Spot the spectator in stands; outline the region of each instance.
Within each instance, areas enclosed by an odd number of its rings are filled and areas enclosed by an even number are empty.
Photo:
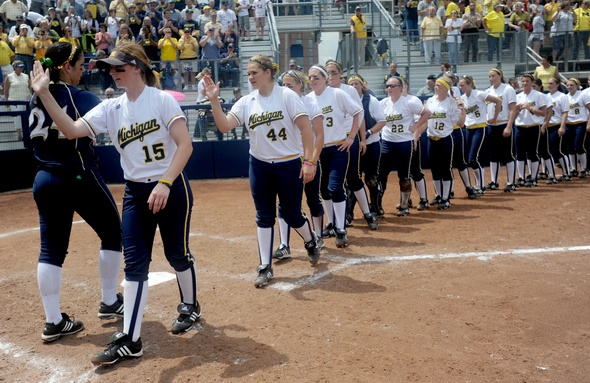
[[[183,90],[187,90],[190,88],[197,90],[197,84],[193,83],[197,69],[198,71],[197,55],[199,47],[198,40],[191,35],[191,28],[186,28],[178,43],[178,48],[180,52],[180,57],[181,73],[183,74],[184,82]]]
[[[72,33],[69,27],[66,26],[64,29],[64,36],[59,39],[58,42],[67,42],[73,45],[81,46],[80,45],[79,40],[72,37]]]
[[[215,34],[215,29],[211,26],[207,31],[206,35],[202,37],[199,43],[201,47],[202,51],[201,62],[201,68],[208,67],[213,70],[215,76],[219,76],[219,70],[218,72],[219,64],[218,60],[221,58],[221,51],[220,51],[223,46],[223,44],[219,36]]]
[[[84,53],[93,53],[96,49],[96,42],[95,37],[99,30],[99,24],[97,20],[93,17],[91,12],[87,8],[84,12],[84,18],[81,23],[81,30],[83,34],[82,41],[82,45]]]
[[[158,27],[158,34],[161,36],[165,36],[164,29],[170,29],[171,33],[171,37],[176,39],[180,37],[179,34],[179,26],[177,22],[171,19],[171,11],[167,8],[163,13],[163,19],[160,23]]]
[[[505,3],[502,12],[504,16],[504,21],[505,29],[504,27],[505,32],[510,32],[511,30],[508,25],[510,18],[514,12],[513,11],[513,0],[504,0]],[[510,50],[511,48],[513,38],[515,34],[511,33],[507,33],[503,35],[502,44],[502,50]]]
[[[401,77],[401,75],[397,72],[398,67],[396,62],[391,62],[389,65],[389,69],[390,71],[391,72],[386,75],[385,75],[383,83],[383,88],[385,91],[385,84],[389,78],[394,77]]]
[[[144,32],[144,27],[149,27],[149,29],[152,34],[156,39],[156,43],[157,41],[157,31],[156,27],[154,27],[151,20],[148,15],[143,18],[142,28],[138,37],[137,35],[136,41],[138,41],[141,36]]]
[[[460,30],[464,19],[458,17],[458,10],[453,10],[451,13],[451,17],[446,20],[445,27],[447,31],[447,42],[449,57],[450,64],[454,65],[458,65],[459,54],[461,51],[461,47],[462,39]]]
[[[450,0],[443,0],[443,4],[445,12],[443,17],[445,18],[441,17],[443,24],[446,24],[446,21],[452,17],[452,12],[455,11],[457,12],[457,15],[459,15],[459,6],[454,2]]]
[[[362,66],[365,62],[365,52],[367,41],[367,32],[366,21],[365,17],[361,13],[362,10],[360,6],[355,7],[355,15],[350,18],[350,34],[356,37],[357,50],[358,64]]]
[[[141,29],[143,22],[143,17],[138,16],[137,7],[135,4],[130,4],[128,8],[128,12],[125,23],[127,24],[130,30],[130,35],[136,36],[141,33]]]
[[[30,80],[28,75],[23,72],[25,65],[21,60],[15,60],[12,64],[14,71],[5,77],[3,85],[5,100],[10,101],[29,101],[31,95]],[[15,106],[11,106],[9,110],[13,111],[26,110],[26,105],[19,105]],[[22,129],[17,128],[18,141],[22,141]]]
[[[471,52],[471,62],[477,62],[477,55],[479,52],[479,44],[477,40],[479,39],[479,28],[481,28],[481,22],[483,15],[479,12],[477,12],[477,6],[475,0],[471,0],[463,15],[463,24],[461,24],[461,36],[463,39],[463,46],[465,46],[465,54],[463,58],[466,63],[468,63],[470,54]]]
[[[229,44],[233,44],[233,45],[236,50],[236,54],[238,52],[239,48],[239,43],[238,45],[239,40],[234,28],[233,24],[230,24],[224,34],[223,33],[224,52],[227,52],[227,48]]]
[[[565,49],[571,47],[571,36],[575,20],[575,15],[572,13],[570,4],[567,0],[560,4],[559,11],[553,15],[552,20],[554,26],[552,29],[551,36],[553,44],[553,48],[552,53],[554,62],[564,54]]]
[[[114,97],[115,90],[111,87],[110,87],[105,90],[105,95],[106,99],[109,99]]]
[[[421,39],[424,43],[425,61],[426,63],[431,64],[440,65],[441,51],[441,40],[443,37],[443,25],[440,17],[436,15],[436,7],[431,6],[428,12],[428,16],[423,21],[421,27]],[[434,54],[434,63],[432,57]]]
[[[158,41],[158,48],[160,51],[161,64],[163,68],[170,64],[171,69],[175,72],[178,68],[176,67],[176,63],[178,47],[178,40],[172,36],[172,32],[171,28],[163,28],[164,37]]]
[[[250,10],[252,6],[249,0],[238,0],[237,5],[237,9],[238,29],[240,36],[242,40],[246,41],[250,40]]]
[[[185,20],[187,11],[191,11],[193,13],[193,17],[195,17],[200,14],[200,12],[199,8],[195,5],[194,4],[192,0],[185,0],[185,8],[180,11],[181,15],[181,20]]]
[[[405,0],[405,12],[406,34],[408,37],[408,41],[410,45],[415,45],[419,39],[418,14],[418,10],[419,0]]]
[[[176,9],[174,0],[168,0],[168,6],[165,10],[171,11],[170,12],[170,18],[178,24],[182,21],[182,14],[181,16],[180,10]]]
[[[494,10],[483,17],[482,22],[487,35],[488,61],[492,61],[495,53],[496,53],[498,61],[500,61],[501,52],[500,41],[504,34],[504,15],[502,12],[504,5],[499,2],[494,5]]]
[[[110,33],[106,32],[106,25],[104,24],[100,24],[99,27],[99,31],[95,36],[96,49],[98,50],[102,50],[109,55],[110,51],[111,39]]]
[[[146,16],[150,18],[153,27],[157,29],[162,19],[162,14],[157,8],[157,1],[155,0],[149,0],[148,3],[148,8],[146,12]]]
[[[590,38],[590,0],[583,0],[580,7],[574,9],[575,19],[576,22],[574,28],[574,44],[572,52],[572,60],[577,60],[578,58],[579,46],[582,45],[584,49],[584,59],[590,59],[590,47],[587,45]]]
[[[19,35],[15,37],[12,41],[15,51],[15,61],[18,60],[24,64],[24,68],[22,72],[28,75],[33,67],[33,52],[35,44],[34,38],[28,35],[29,29],[21,26],[19,31]]]
[[[553,64],[553,60],[552,55],[546,55],[542,56],[541,65],[536,68],[533,74],[534,79],[538,78],[542,79],[543,87],[548,86],[548,82],[550,78],[554,77],[559,78],[559,72],[557,67]]]
[[[200,36],[199,35],[198,30],[199,32],[198,23],[193,17],[194,15],[193,10],[185,10],[184,14],[184,18],[182,22],[180,24],[180,30],[184,31],[188,28],[190,31],[191,36],[196,37]]]
[[[212,11],[210,15],[212,20],[205,25],[205,30],[209,30],[212,26],[215,30],[215,31],[214,35],[217,36],[221,37],[222,35],[221,33],[222,27],[221,23],[217,20],[217,12],[213,11]]]
[[[450,76],[450,73],[452,73],[452,64],[448,62],[442,62],[440,66],[441,72],[436,77],[437,79],[445,75]]]
[[[196,100],[197,103],[201,102],[202,100],[206,98],[205,91],[205,84],[204,77],[207,76],[212,76],[211,70],[207,67],[206,67],[202,69],[202,71],[196,76],[196,80],[199,81],[198,85],[198,89]]]
[[[68,15],[64,19],[65,26],[67,25],[71,32],[71,36],[79,41],[76,45],[81,46],[81,36],[82,38],[81,24],[82,18],[76,14],[76,8],[72,4],[68,9]]]
[[[536,13],[532,21],[532,32],[529,37],[528,41],[533,49],[537,54],[540,54],[540,49],[544,39],[545,24],[544,7],[538,7],[534,8]]]
[[[238,100],[242,98],[242,96],[240,88],[234,86],[233,91],[233,97],[230,102],[234,105]],[[246,139],[247,136],[248,138],[248,132],[244,124],[243,124],[238,127],[241,128],[241,139]],[[234,139],[237,139],[237,135],[236,130],[238,128],[235,128],[230,131],[233,135]]]
[[[112,0],[109,7],[109,11],[114,9],[115,13],[114,17],[116,17],[119,19],[126,19],[128,11],[128,4],[124,1],[126,0]]]
[[[27,5],[17,0],[5,0],[0,7],[0,14],[5,24],[10,28],[17,24],[17,17],[27,13],[28,9]]]
[[[522,2],[518,1],[514,6],[515,11],[512,14],[509,21],[508,26],[515,36],[514,55],[514,59],[524,63],[526,55],[527,31],[530,21],[530,17],[528,13],[523,10],[524,6]]]
[[[291,70],[302,71],[303,69],[302,67],[298,65],[296,60],[294,59],[290,59],[289,64],[289,70]]]
[[[199,36],[202,37],[206,35],[206,31],[205,27],[211,20],[211,8],[209,5],[205,5],[202,10],[204,12],[197,17],[197,22],[199,26],[199,30],[200,32]]]
[[[11,44],[14,45],[13,40],[15,37],[20,35],[20,31],[22,27],[23,28],[27,30],[27,36],[34,37],[34,35],[31,27],[24,23],[24,18],[22,15],[18,15],[20,16],[17,16],[17,24],[11,27],[8,35],[8,39]]]
[[[154,27],[150,24],[142,26],[142,32],[138,38],[137,43],[143,47],[144,51],[152,63],[156,66],[156,70],[160,70],[159,62],[160,58],[158,46],[158,40],[155,31]]]
[[[109,10],[109,15],[105,20],[105,24],[107,27],[107,32],[111,37],[111,46],[109,50],[110,52],[114,47],[115,40],[118,35],[119,31],[119,21],[120,19],[115,16],[115,11],[116,10],[113,9]]]
[[[264,33],[264,29],[266,22],[266,8],[267,4],[271,2],[270,0],[254,0],[252,4],[254,10],[256,30],[256,36],[253,40],[260,41],[263,39]]]
[[[44,15],[46,14],[46,11],[50,4],[49,0],[29,0],[29,5],[30,11],[38,13]]]
[[[221,66],[220,74],[222,86],[230,86],[235,87],[239,85],[240,62],[237,53],[235,52],[234,45],[230,43],[228,46],[228,51],[220,56],[222,57],[220,62]]]
[[[45,57],[45,53],[47,49],[52,43],[51,39],[49,38],[48,33],[46,30],[40,30],[39,33],[38,37],[35,41],[34,43],[35,51],[35,56],[37,60],[38,60]]]
[[[553,16],[558,13],[560,4],[562,2],[554,0],[550,0],[545,3],[544,8],[544,13],[546,18],[545,23],[545,25],[546,31],[550,31],[553,24]]]
[[[0,67],[2,78],[3,80],[9,74],[13,72],[12,63],[14,59],[14,53],[12,49],[6,40],[0,38]]]
[[[47,39],[51,42],[56,42],[58,41],[60,36],[53,30],[50,27],[49,21],[46,19],[41,19],[37,27],[36,26],[33,30],[34,37],[39,40],[39,35],[42,31],[46,33]]]
[[[5,41],[3,42],[9,43],[8,35],[6,34],[5,30],[5,26],[4,24],[0,22],[0,40]]]
[[[110,69],[102,67],[100,68],[96,67],[97,60],[107,58],[106,51],[100,49],[96,51],[96,58],[90,59],[89,64],[89,69],[96,69],[98,76],[98,80],[101,94],[106,93],[109,88],[115,86],[115,82],[110,74]]]
[[[166,0],[159,0],[158,4],[157,5],[156,9],[161,12],[162,16],[165,9],[166,10],[168,7],[168,1]]]
[[[419,90],[416,95],[416,96],[420,97],[421,96],[433,96],[434,94],[434,88],[436,80],[436,76],[432,74],[427,77],[427,81],[425,86],[419,89]]]
[[[224,34],[227,30],[228,25],[234,25],[234,30],[238,31],[237,18],[235,12],[229,8],[229,0],[222,0],[221,4],[223,9],[217,12],[217,17],[222,26],[221,30]]]
[[[50,7],[48,10],[48,16],[46,17],[49,23],[49,28],[52,30],[60,37],[63,35],[63,30],[65,27],[65,25],[61,16],[61,13],[57,13],[56,9],[54,7]]]
[[[419,30],[424,18],[428,16],[428,11],[429,7],[435,5],[432,0],[421,0],[418,5],[417,11],[418,13],[418,28]],[[424,47],[422,42],[420,41],[419,46],[420,44],[420,50],[421,54],[424,54]]]
[[[117,49],[121,44],[128,43],[135,43],[135,37],[127,24],[124,23],[119,26],[119,33],[117,36],[115,44],[115,49]]]

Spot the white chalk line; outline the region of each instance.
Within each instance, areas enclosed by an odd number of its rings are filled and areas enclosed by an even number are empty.
[[[32,227],[34,228],[29,228],[17,230],[6,233],[0,233],[0,239],[7,238],[12,236],[30,232],[33,231],[39,231],[41,227]],[[73,224],[78,224],[86,222],[83,220],[78,220],[80,221],[73,221]]]

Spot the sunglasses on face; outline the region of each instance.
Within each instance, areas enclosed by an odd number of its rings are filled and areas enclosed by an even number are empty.
[[[388,89],[392,89],[398,87],[399,87],[399,85],[391,84],[387,84],[386,87]]]

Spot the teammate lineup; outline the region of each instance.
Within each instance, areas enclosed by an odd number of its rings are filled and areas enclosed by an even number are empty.
[[[546,78],[549,94],[542,93],[542,83],[531,75],[521,76],[522,92],[518,93],[507,83],[501,70],[493,67],[488,74],[490,86],[483,90],[478,89],[472,77],[443,73],[435,82],[434,95],[424,101],[408,93],[408,81],[402,77],[388,77],[384,84],[388,96],[379,101],[372,95],[361,75],[353,74],[344,82],[341,64],[333,60],[312,66],[306,74],[292,69],[278,78],[276,66],[264,54],[250,58],[246,72],[253,92],[238,100],[226,114],[219,101],[220,87],[208,76],[204,76],[204,93],[211,102],[211,110],[218,129],[224,134],[244,123],[250,134],[249,167],[250,186],[256,211],[257,239],[259,260],[254,283],[258,289],[269,284],[274,277],[273,262],[291,257],[290,228],[299,235],[311,266],[318,264],[326,239],[333,238],[338,249],[349,246],[347,227],[352,225],[357,202],[368,227],[375,231],[386,213],[383,208],[390,172],[396,168],[400,193],[395,216],[402,218],[411,214],[413,185],[418,193],[417,211],[428,209],[433,205],[442,211],[449,209],[454,195],[454,168],[458,171],[468,197],[475,200],[490,190],[500,190],[499,174],[502,164],[506,167],[507,182],[503,192],[514,192],[520,187],[535,187],[541,179],[551,185],[589,176],[584,145],[590,107],[590,90],[580,91],[580,81],[572,78],[566,82],[568,94],[560,92],[560,78]],[[125,45],[97,64],[107,69],[124,94],[102,103],[76,87],[84,67],[79,48],[65,43],[47,51],[50,59],[35,63],[32,75],[34,96],[30,135],[40,167],[34,189],[42,226],[42,248],[38,269],[40,290],[46,313],[46,323],[41,338],[48,343],[83,330],[83,322],[60,312],[61,267],[66,256],[73,211],[79,212],[101,237],[100,268],[103,292],[98,314],[101,319],[123,318],[123,329],[113,335],[109,347],[90,358],[95,365],[110,365],[126,358],[137,358],[143,355],[141,333],[143,313],[148,299],[148,273],[156,227],[160,228],[166,257],[176,273],[180,296],[179,315],[171,324],[171,332],[179,335],[191,329],[201,316],[201,306],[197,298],[197,266],[188,244],[193,195],[183,170],[193,150],[183,112],[171,96],[159,90],[147,56],[134,45]],[[113,199],[97,171],[91,139],[101,132],[110,135],[120,155],[126,182],[122,219],[118,217]],[[108,223],[92,210],[85,210],[83,202],[71,204],[67,213],[57,212],[45,203],[48,197],[73,187],[92,190],[112,212],[108,222],[119,222],[122,232],[105,230],[91,220]],[[435,194],[430,201],[420,159],[423,149],[428,152]],[[116,291],[122,244],[125,267],[124,295]],[[485,143],[489,149],[490,175],[487,179],[480,155]],[[280,244],[274,244],[277,209]],[[304,192],[311,217],[303,213],[302,203]],[[421,148],[420,137],[426,132],[427,147]],[[140,115],[137,110],[153,110],[152,114]],[[144,126],[141,134],[133,127]],[[56,229],[66,231],[57,237]]]

